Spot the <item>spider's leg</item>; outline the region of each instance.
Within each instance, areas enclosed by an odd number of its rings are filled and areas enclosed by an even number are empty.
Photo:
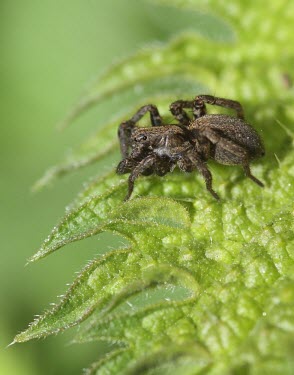
[[[242,165],[246,175],[248,177],[257,184],[263,188],[264,184],[254,176],[251,174],[249,162],[250,159],[247,150],[241,146],[235,143],[228,139],[223,137],[213,130],[211,129],[207,129],[203,131],[202,130],[202,134],[214,144],[216,145],[216,150],[218,149],[219,156],[218,157],[220,163],[231,165]],[[228,153],[230,156],[229,158]]]
[[[188,126],[190,119],[186,112],[185,110],[184,112],[184,108],[191,108],[191,102],[187,101],[180,100],[173,102],[170,106],[170,111],[177,121],[178,120],[181,125]]]
[[[184,109],[192,109],[194,119],[196,119],[206,114],[206,108],[204,102],[187,101],[181,100],[180,100],[173,102],[170,106],[170,110],[174,117],[178,120],[181,125],[188,126],[191,121],[189,117]]]
[[[245,173],[248,178],[249,178],[258,185],[262,187],[264,187],[264,185],[261,181],[251,174],[250,167],[248,162],[247,162],[243,164],[243,168]]]
[[[180,169],[186,172],[192,172],[192,170],[196,168],[202,175],[205,181],[207,190],[209,191],[214,198],[218,200],[220,199],[217,193],[213,190],[212,185],[212,177],[211,173],[208,168],[206,163],[200,157],[194,149],[190,149],[190,150],[184,152],[180,155],[178,155],[179,159],[177,163]]]
[[[120,124],[119,128],[118,129],[118,136],[120,143],[120,148],[122,156],[125,160],[129,155],[129,149],[131,145],[130,141],[132,132],[135,126],[135,122],[134,124],[131,120],[129,120]]]
[[[163,125],[163,122],[158,110],[156,106],[152,104],[148,104],[141,107],[133,116],[130,121],[131,121],[135,124],[148,112],[150,112],[150,117],[152,126],[159,126]]]
[[[235,110],[238,118],[243,119],[244,119],[244,113],[242,105],[237,101],[232,100],[223,98],[221,98],[209,95],[200,95],[196,97],[194,102],[199,104],[204,103],[212,105],[216,105],[222,107]]]
[[[207,190],[208,190],[215,199],[218,200],[220,199],[217,193],[213,190],[212,185],[212,175],[207,166],[205,162],[204,162],[199,158],[198,158],[194,161],[196,161],[195,166],[196,164],[197,169],[202,175],[205,181]]]
[[[129,177],[128,182],[128,192],[125,198],[124,197],[124,201],[127,201],[130,197],[133,191],[134,187],[134,183],[136,179],[137,178],[146,170],[150,168],[152,168],[153,165],[156,160],[156,156],[154,155],[149,155],[144,159],[134,168]]]

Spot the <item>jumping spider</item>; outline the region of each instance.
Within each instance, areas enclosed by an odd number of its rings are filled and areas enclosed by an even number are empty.
[[[154,173],[160,176],[172,171],[177,165],[181,171],[192,172],[195,168],[201,173],[205,180],[207,190],[212,194],[214,198],[219,199],[218,194],[212,189],[212,176],[206,164],[208,159],[213,159],[221,164],[242,166],[247,177],[263,188],[264,184],[251,174],[249,163],[253,160],[264,155],[264,148],[258,134],[244,119],[243,108],[239,102],[227,99],[206,95],[200,95],[191,101],[178,100],[170,105],[170,111],[179,124],[164,124],[156,106],[152,104],[141,107],[130,120],[123,122],[119,127],[118,134],[123,160],[117,165],[117,174],[130,173],[128,184],[128,192],[124,200],[129,199],[133,191],[134,182],[139,175],[150,175]],[[206,104],[215,105],[235,110],[237,117],[221,114],[206,114]],[[152,127],[148,128],[139,128],[135,124],[149,111]],[[192,110],[194,120],[190,119],[184,109]]]

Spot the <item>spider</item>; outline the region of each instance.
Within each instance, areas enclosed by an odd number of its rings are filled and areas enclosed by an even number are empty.
[[[251,174],[249,163],[253,160],[265,154],[262,142],[258,134],[249,124],[245,122],[243,109],[240,103],[233,100],[206,95],[199,95],[193,101],[177,100],[170,105],[170,111],[179,124],[164,124],[156,106],[151,104],[142,106],[131,119],[120,124],[118,134],[123,160],[117,165],[117,174],[131,173],[128,180],[128,192],[124,200],[128,200],[133,192],[134,184],[139,175],[147,175],[155,174],[162,176],[172,171],[177,166],[181,171],[190,172],[196,169],[201,173],[204,178],[207,189],[215,199],[219,200],[219,195],[212,189],[212,176],[207,166],[208,159],[213,159],[221,164],[230,165],[242,165],[245,175],[257,184],[263,188],[263,183]],[[236,117],[223,114],[206,114],[206,104],[215,105],[235,110]],[[152,127],[137,127],[137,122],[149,111]],[[192,109],[193,119],[190,119],[185,109]]]

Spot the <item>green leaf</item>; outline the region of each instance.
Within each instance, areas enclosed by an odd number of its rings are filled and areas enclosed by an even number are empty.
[[[27,331],[16,336],[15,342],[21,342],[59,332],[79,323],[88,317],[96,309],[100,310],[101,314],[105,314],[112,310],[128,297],[141,292],[148,288],[155,288],[161,284],[181,285],[192,292],[190,298],[195,298],[199,291],[199,285],[192,275],[186,271],[167,265],[159,264],[149,259],[144,259],[141,254],[133,249],[125,249],[113,252],[106,255],[101,259],[91,262],[79,276],[68,292],[62,300],[53,310],[49,311],[33,322]]]
[[[121,203],[126,193],[126,183],[123,182],[111,188],[103,194],[89,199],[82,205],[65,216],[61,223],[54,228],[51,234],[44,242],[40,250],[28,261],[35,261],[46,256],[67,244],[96,234],[103,231],[108,230],[117,231],[137,243],[137,233],[132,231],[133,227],[140,226],[145,227],[147,237],[151,231],[154,238],[157,232],[159,232],[159,239],[163,233],[188,228],[190,224],[190,220],[187,211],[177,203],[168,199],[158,199],[148,198]],[[175,219],[174,215],[175,210],[178,214]]]

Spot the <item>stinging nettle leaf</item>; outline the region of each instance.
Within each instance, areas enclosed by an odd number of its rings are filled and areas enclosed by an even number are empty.
[[[191,298],[195,298],[199,291],[199,285],[193,276],[186,271],[167,265],[152,263],[148,259],[144,259],[140,253],[130,248],[116,251],[110,253],[101,258],[90,263],[79,276],[60,303],[50,311],[47,312],[30,325],[28,329],[16,336],[15,342],[23,342],[35,338],[39,338],[65,330],[81,322],[93,313],[94,309],[99,310],[101,315],[107,313],[124,301],[130,296],[141,292],[146,289],[155,287],[161,284],[165,284],[182,285],[191,291]]]
[[[200,345],[192,342],[187,342],[180,345],[175,345],[171,344],[167,350],[167,348],[163,348],[154,353],[147,354],[139,361],[134,365],[129,366],[129,369],[124,373],[129,375],[142,374],[147,374],[154,371],[158,374],[162,373],[171,374],[201,374],[203,371],[208,370],[211,364],[211,358],[208,351]]]
[[[45,241],[40,249],[29,261],[32,262],[44,257],[67,244],[96,234],[109,229],[127,235],[131,239],[136,232],[131,232],[130,227],[135,228],[142,225],[149,228],[149,233],[155,225],[159,231],[160,230],[169,232],[173,230],[189,228],[190,223],[190,219],[186,210],[178,203],[166,198],[157,199],[147,198],[122,203],[127,187],[126,182],[122,182],[111,188],[103,194],[89,199],[81,206],[68,213],[60,223],[53,230],[51,234]],[[177,218],[174,217],[175,209],[178,213]]]
[[[123,279],[120,275],[122,272],[122,265],[126,265],[125,261],[131,253],[131,249],[124,249],[119,251],[115,251],[106,255],[100,259],[91,262],[78,277],[60,303],[32,323],[27,330],[19,334],[15,338],[14,342],[22,342],[27,341],[33,338],[38,338],[53,334],[71,327],[89,316],[98,305],[107,303],[112,293],[115,293],[117,281],[117,277]],[[140,254],[138,254],[136,259],[140,259]],[[109,283],[112,274],[112,279],[111,284]]]
[[[44,242],[42,246],[36,254],[29,259],[29,262],[35,261],[53,252],[67,244],[98,233],[103,230],[103,225],[107,217],[107,213],[111,211],[111,209],[115,208],[117,201],[113,198],[116,198],[122,201],[125,195],[125,183],[122,183],[112,188],[111,188],[103,194],[97,197],[92,198],[87,201],[81,206],[67,214],[64,218],[53,230],[49,237]]]

